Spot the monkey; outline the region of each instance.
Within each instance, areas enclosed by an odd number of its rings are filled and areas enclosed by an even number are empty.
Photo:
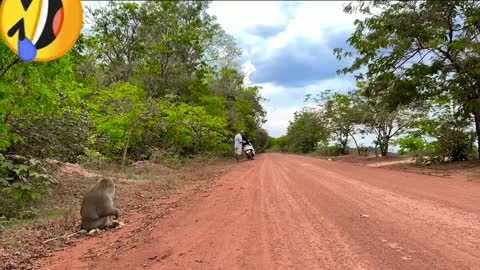
[[[115,192],[115,183],[110,179],[101,178],[86,194],[83,199],[80,213],[81,215],[81,229],[89,230],[96,229],[103,229],[108,227],[112,227],[113,215],[117,220],[120,215],[120,210],[114,207],[113,206],[113,199]]]

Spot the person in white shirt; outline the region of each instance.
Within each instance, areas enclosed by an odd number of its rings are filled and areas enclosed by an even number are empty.
[[[242,136],[243,132],[243,131],[241,131],[241,132],[235,135],[234,140],[234,145],[235,155],[237,160],[237,162],[242,154],[243,138]]]

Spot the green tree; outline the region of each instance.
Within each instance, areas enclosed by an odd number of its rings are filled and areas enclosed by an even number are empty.
[[[366,115],[366,111],[362,110],[364,108],[359,105],[362,100],[360,98],[355,92],[348,92],[347,94],[343,94],[329,90],[324,90],[315,100],[317,101],[318,105],[323,112],[322,116],[327,124],[329,132],[332,134],[332,138],[338,142],[342,149],[342,154],[348,154],[348,146],[349,138],[352,138],[358,151],[360,151],[355,135],[365,133],[364,128],[360,125],[364,123]],[[307,101],[311,96],[307,96]]]
[[[328,134],[326,123],[322,121],[324,119],[317,110],[310,108],[303,108],[299,111],[295,112],[293,123],[291,121],[287,130],[286,141],[289,151],[294,152],[308,153],[314,150],[319,143],[327,143],[329,132]]]
[[[357,51],[352,65],[339,71],[339,73],[355,73],[358,78],[368,79],[370,90],[374,95],[385,95],[392,107],[407,105],[416,100],[424,100],[429,97],[447,93],[461,105],[466,112],[472,114],[476,128],[477,141],[480,141],[480,92],[478,86],[480,79],[478,71],[480,67],[480,46],[478,40],[480,16],[480,3],[476,1],[404,1],[398,2],[380,1],[360,2],[356,5],[352,3],[345,8],[346,13],[359,12],[367,17],[363,20],[355,20],[356,29],[347,42]],[[355,56],[352,52],[345,52],[337,47],[334,51],[338,58]],[[377,87],[385,84],[391,87]],[[362,71],[366,66],[367,72]]]
[[[130,144],[134,144],[141,139],[141,129],[137,129],[138,125],[145,122],[149,119],[147,115],[150,107],[146,101],[145,92],[143,88],[126,83],[114,83],[110,89],[105,89],[98,91],[89,104],[89,109],[96,127],[97,133],[99,137],[106,136],[107,142],[102,144],[104,148],[103,153],[109,153],[123,150],[122,164],[124,164],[126,159],[126,154]]]
[[[268,144],[269,136],[267,131],[266,130],[262,128],[258,128],[256,131],[256,147],[258,148],[257,152],[261,152],[265,150],[267,148]]]
[[[418,124],[414,134],[420,134],[418,135],[434,140],[424,147],[430,154],[439,155],[444,158],[448,157],[451,161],[459,161],[466,160],[473,151],[473,141],[471,137],[471,116],[463,110],[461,105],[456,103],[450,97],[443,97],[431,101],[429,117],[419,118]]]
[[[358,111],[363,113],[363,118],[362,122],[365,126],[367,131],[375,134],[376,138],[375,143],[380,148],[380,152],[383,157],[387,157],[389,152],[389,147],[391,144],[393,139],[415,125],[417,119],[423,115],[425,108],[419,105],[414,109],[404,106],[399,106],[393,109],[388,107],[388,103],[386,102],[384,97],[366,94],[363,91],[369,87],[365,85],[364,89],[360,88],[359,91],[361,93],[362,99]]]
[[[403,154],[422,151],[426,148],[426,144],[422,137],[415,133],[413,133],[408,136],[400,138],[397,142],[397,143],[400,147],[400,152],[398,153]]]

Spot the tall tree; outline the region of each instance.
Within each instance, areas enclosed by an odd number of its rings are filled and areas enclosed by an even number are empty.
[[[390,107],[405,105],[415,100],[421,100],[447,92],[460,103],[465,111],[473,115],[476,127],[477,139],[480,145],[480,75],[478,71],[480,67],[480,2],[472,0],[462,1],[402,1],[398,2],[376,1],[352,3],[345,8],[346,13],[359,12],[367,17],[363,20],[355,20],[356,29],[347,42],[357,51],[352,65],[339,71],[339,73],[355,73],[358,78],[368,79],[371,93],[378,95],[385,95],[389,101]],[[351,57],[355,54],[338,48],[334,50],[338,58]],[[378,87],[377,84],[388,84],[392,87]]]

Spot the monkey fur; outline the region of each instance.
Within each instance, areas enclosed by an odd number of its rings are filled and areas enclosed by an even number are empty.
[[[86,193],[82,202],[81,213],[81,228],[86,230],[99,229],[103,229],[107,227],[111,227],[113,219],[110,217],[114,216],[117,220],[120,214],[119,209],[113,207],[113,199],[115,192],[115,185],[113,181],[109,179],[101,179]]]

